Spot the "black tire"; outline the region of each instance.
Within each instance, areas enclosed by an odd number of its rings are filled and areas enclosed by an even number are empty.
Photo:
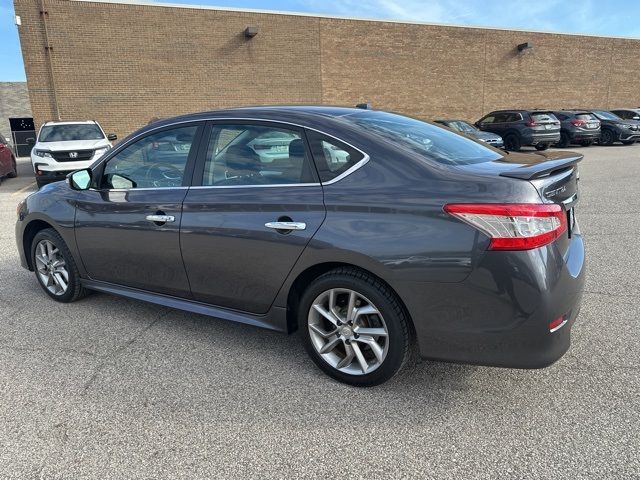
[[[504,149],[511,151],[519,151],[521,148],[521,142],[520,137],[516,134],[511,134],[505,135],[504,139]]]
[[[629,140],[627,141],[622,141],[622,144],[625,145],[633,145],[635,142],[635,140]]]
[[[31,259],[36,277],[44,292],[58,302],[67,303],[73,302],[86,296],[89,292],[81,284],[80,277],[75,260],[63,239],[54,229],[50,228],[39,231],[35,236],[31,245]],[[45,240],[51,242],[60,252],[64,260],[66,269],[68,273],[68,280],[66,292],[59,294],[53,294],[47,287],[41,278],[38,272],[36,256],[36,251],[39,243]]]
[[[301,298],[298,310],[298,324],[303,344],[309,355],[316,365],[329,376],[342,382],[359,387],[368,387],[378,385],[392,378],[407,362],[411,356],[413,340],[412,330],[408,316],[394,292],[387,286],[371,275],[358,269],[345,267],[332,270],[315,279],[307,288]],[[324,293],[335,288],[352,290],[367,298],[378,310],[382,316],[388,332],[386,355],[380,364],[370,373],[352,374],[339,370],[325,361],[314,345],[309,332],[309,318],[313,302]]]
[[[538,144],[540,145],[535,145],[536,150],[541,151],[547,150],[549,148],[549,144]]]
[[[594,142],[591,140],[586,140],[588,141],[583,141],[579,144],[584,147],[588,147],[592,145]]]
[[[610,146],[614,143],[615,139],[615,135],[614,134],[611,130],[607,129],[602,129],[601,132],[601,136],[599,142],[600,145],[606,146]]]
[[[568,147],[570,143],[570,139],[568,135],[566,133],[562,132],[561,133],[560,141],[556,144],[557,147],[562,148],[566,148]]]
[[[42,188],[45,184],[41,179],[37,177],[35,178],[37,186],[38,189]]]
[[[7,175],[9,179],[10,178],[16,178],[18,174],[17,173],[17,165],[16,160],[14,157],[12,160],[12,166],[13,170]]]

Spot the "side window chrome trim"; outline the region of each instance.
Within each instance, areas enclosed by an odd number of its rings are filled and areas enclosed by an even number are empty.
[[[365,152],[340,138],[317,129],[303,125],[285,121],[243,117],[210,117],[181,121],[156,127],[139,134],[129,139],[127,142],[117,146],[105,155],[92,167],[96,168],[141,137],[149,135],[156,131],[184,124],[205,122],[209,121],[214,122],[245,121],[251,121],[293,126],[303,129],[314,131],[328,137],[335,139],[361,153],[363,158],[343,173],[327,182],[316,183],[283,184],[269,186],[273,187],[296,186],[309,186],[328,185],[333,184],[343,179],[365,165],[370,160],[370,156]],[[180,188],[217,188],[270,187],[267,185],[248,185],[246,186],[201,186],[179,187]],[[156,188],[148,188],[153,190]]]
[[[251,188],[262,188],[285,187],[317,187],[322,185],[319,183],[290,183],[286,184],[266,184],[244,185],[201,185],[188,187],[191,189],[228,189]]]
[[[168,190],[186,190],[193,187],[183,186],[178,186],[176,187],[152,187],[130,188],[99,189],[93,188],[89,188],[88,191],[103,192],[121,192],[140,191],[144,191],[159,190],[163,191]]]

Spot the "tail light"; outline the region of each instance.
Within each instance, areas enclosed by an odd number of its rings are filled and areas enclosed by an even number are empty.
[[[538,125],[535,121],[530,119],[530,121],[529,119],[526,125],[529,127],[534,127]]]
[[[571,122],[574,126],[579,126],[577,127],[585,126],[588,122],[584,120],[576,119],[572,119]]]
[[[567,215],[561,206],[557,204],[448,204],[444,206],[444,211],[485,233],[491,239],[488,250],[527,250],[537,248],[551,243],[567,230]]]

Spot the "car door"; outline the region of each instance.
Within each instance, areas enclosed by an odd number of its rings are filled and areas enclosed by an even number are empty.
[[[182,253],[194,299],[214,305],[258,314],[267,312],[293,266],[325,218],[322,189],[302,129],[285,124],[270,122],[216,122],[208,124],[192,186],[184,200],[181,233]]]
[[[182,214],[182,204],[191,180],[197,149],[204,127],[204,121],[156,129],[120,147],[93,171],[93,188],[80,193],[77,203],[75,225],[76,239],[83,264],[91,279],[181,297],[190,297],[190,288],[181,255],[179,233]]]

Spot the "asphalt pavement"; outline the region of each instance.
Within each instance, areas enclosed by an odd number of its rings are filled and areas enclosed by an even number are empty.
[[[581,314],[574,327],[572,348],[560,361],[547,369],[528,371],[421,362],[384,386],[360,390],[333,381],[320,372],[306,356],[299,338],[98,293],[68,306],[54,302],[42,292],[33,274],[20,267],[14,237],[15,205],[35,187],[27,160],[20,162],[20,176],[0,184],[0,478],[52,479],[117,478],[130,479],[263,478],[622,479],[640,478],[640,145],[631,146],[575,148],[586,155],[581,165],[581,198],[576,217],[587,244],[588,274]]]

